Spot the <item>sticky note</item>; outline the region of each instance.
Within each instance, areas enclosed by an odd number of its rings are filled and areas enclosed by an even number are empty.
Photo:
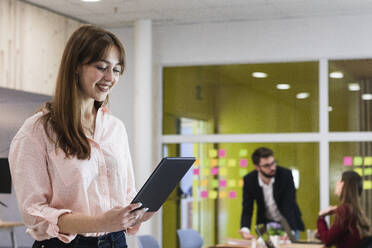
[[[208,184],[208,180],[204,180],[206,179],[202,180],[201,181],[201,186],[207,186]]]
[[[203,164],[204,167],[209,167],[210,163],[210,160],[208,159],[204,159]]]
[[[220,180],[219,183],[219,187],[226,187],[227,185],[227,181],[223,179],[224,180]]]
[[[360,166],[363,164],[363,160],[362,157],[358,156],[357,156],[355,158],[354,156],[353,162],[354,166]]]
[[[217,191],[213,190],[211,191],[209,191],[209,198],[212,199],[216,199],[218,195]]]
[[[218,152],[218,156],[221,157],[221,158],[226,156],[226,150],[224,149],[219,149]]]
[[[220,168],[219,171],[219,175],[222,176],[227,176],[227,168]]]
[[[246,169],[240,169],[239,171],[239,175],[240,177],[244,177],[248,172],[248,170]]]
[[[247,149],[241,149],[239,152],[239,156],[241,157],[245,157],[249,154],[248,153]]]
[[[236,192],[234,191],[230,191],[229,194],[229,198],[233,199],[236,198]]]
[[[363,172],[361,168],[356,168],[353,170],[361,176],[363,176]]]
[[[228,180],[228,187],[236,187],[236,180]]]
[[[218,175],[218,167],[214,167],[213,168],[212,167],[210,171],[211,175]]]
[[[203,168],[202,171],[202,175],[204,176],[208,176],[210,171],[209,170],[208,168]]]
[[[211,167],[218,166],[218,159],[211,159],[210,162]]]
[[[199,168],[194,168],[193,171],[193,175],[199,175],[200,173],[200,172]]]
[[[208,198],[208,191],[204,190],[202,191],[201,192],[201,198]]]
[[[247,167],[248,163],[247,159],[240,159],[240,167]]]
[[[372,165],[372,157],[370,156],[368,156],[364,158],[364,165],[368,166]]]
[[[218,188],[219,183],[217,179],[216,179],[212,181],[212,187],[214,188]]]
[[[235,167],[236,165],[236,160],[234,159],[229,159],[228,162],[228,166],[231,167]]]
[[[226,166],[226,159],[225,158],[221,158],[221,160],[220,158],[218,162],[219,166],[224,167],[222,166]]]
[[[197,180],[193,180],[193,186],[194,188],[198,188],[199,184],[199,181]]]
[[[215,149],[210,149],[209,152],[209,156],[210,158],[214,158],[217,157],[217,150]]]
[[[344,166],[352,166],[353,162],[353,160],[351,156],[347,156],[345,157],[344,158]]]
[[[196,159],[194,163],[194,166],[197,167],[200,165],[200,159]]]
[[[239,187],[243,187],[244,183],[243,179],[239,179],[238,184]]]
[[[227,196],[227,192],[225,191],[220,191],[219,194],[219,198],[226,198]]]
[[[365,168],[364,171],[364,176],[368,176],[372,175],[372,168]]]
[[[372,188],[372,180],[365,180],[363,183],[363,189],[366,190],[371,190]]]

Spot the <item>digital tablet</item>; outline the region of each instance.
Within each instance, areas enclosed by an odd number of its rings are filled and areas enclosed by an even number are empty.
[[[131,203],[141,202],[142,204],[141,208],[148,208],[148,212],[153,212],[158,210],[166,200],[170,194],[174,189],[182,178],[191,167],[195,161],[195,157],[164,157],[159,164],[137,194]]]

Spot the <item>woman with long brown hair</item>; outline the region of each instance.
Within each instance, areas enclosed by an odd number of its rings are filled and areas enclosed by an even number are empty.
[[[72,247],[76,248],[89,247],[127,247],[125,233],[135,234],[141,223],[151,217],[151,213],[145,213],[147,209],[136,210],[141,204],[129,204],[135,195],[134,176],[125,127],[121,121],[109,113],[107,106],[109,93],[117,82],[125,67],[125,51],[120,41],[113,33],[93,25],[84,25],[74,32],[68,41],[64,51],[57,79],[55,94],[52,101],[47,103],[39,112],[27,119],[12,141],[9,157],[12,177],[20,210],[28,232],[35,240],[33,247]]]
[[[338,206],[331,206],[324,210],[319,212],[319,217],[317,223],[319,237],[326,246],[334,245],[338,248],[358,248],[361,244],[363,239],[370,235],[371,235],[371,226],[361,206],[360,199],[363,187],[361,176],[353,171],[345,171],[342,175],[341,179],[337,181],[334,193],[339,196],[340,202]],[[327,224],[323,217],[335,214],[335,221],[329,230]]]

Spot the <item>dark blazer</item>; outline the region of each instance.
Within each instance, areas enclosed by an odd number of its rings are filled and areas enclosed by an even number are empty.
[[[275,181],[273,187],[274,199],[280,212],[287,220],[292,230],[299,230],[303,231],[305,229],[301,217],[301,213],[296,201],[296,191],[294,185],[292,174],[290,170],[279,166],[276,169]],[[243,203],[241,221],[241,227],[246,227],[251,228],[251,221],[253,210],[253,202],[256,201],[257,205],[257,216],[256,223],[259,224],[268,222],[265,211],[266,209],[264,200],[263,191],[258,182],[258,171],[254,170],[244,177],[243,197]]]

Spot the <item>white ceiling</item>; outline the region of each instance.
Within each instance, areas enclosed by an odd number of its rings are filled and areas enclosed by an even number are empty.
[[[316,16],[355,15],[368,14],[372,14],[372,0],[101,0],[101,2],[83,2],[79,0],[22,0],[83,21],[109,27],[131,26],[135,20],[142,19],[152,19],[154,24],[181,24],[211,22],[245,21],[250,20],[276,19],[300,18]]]

